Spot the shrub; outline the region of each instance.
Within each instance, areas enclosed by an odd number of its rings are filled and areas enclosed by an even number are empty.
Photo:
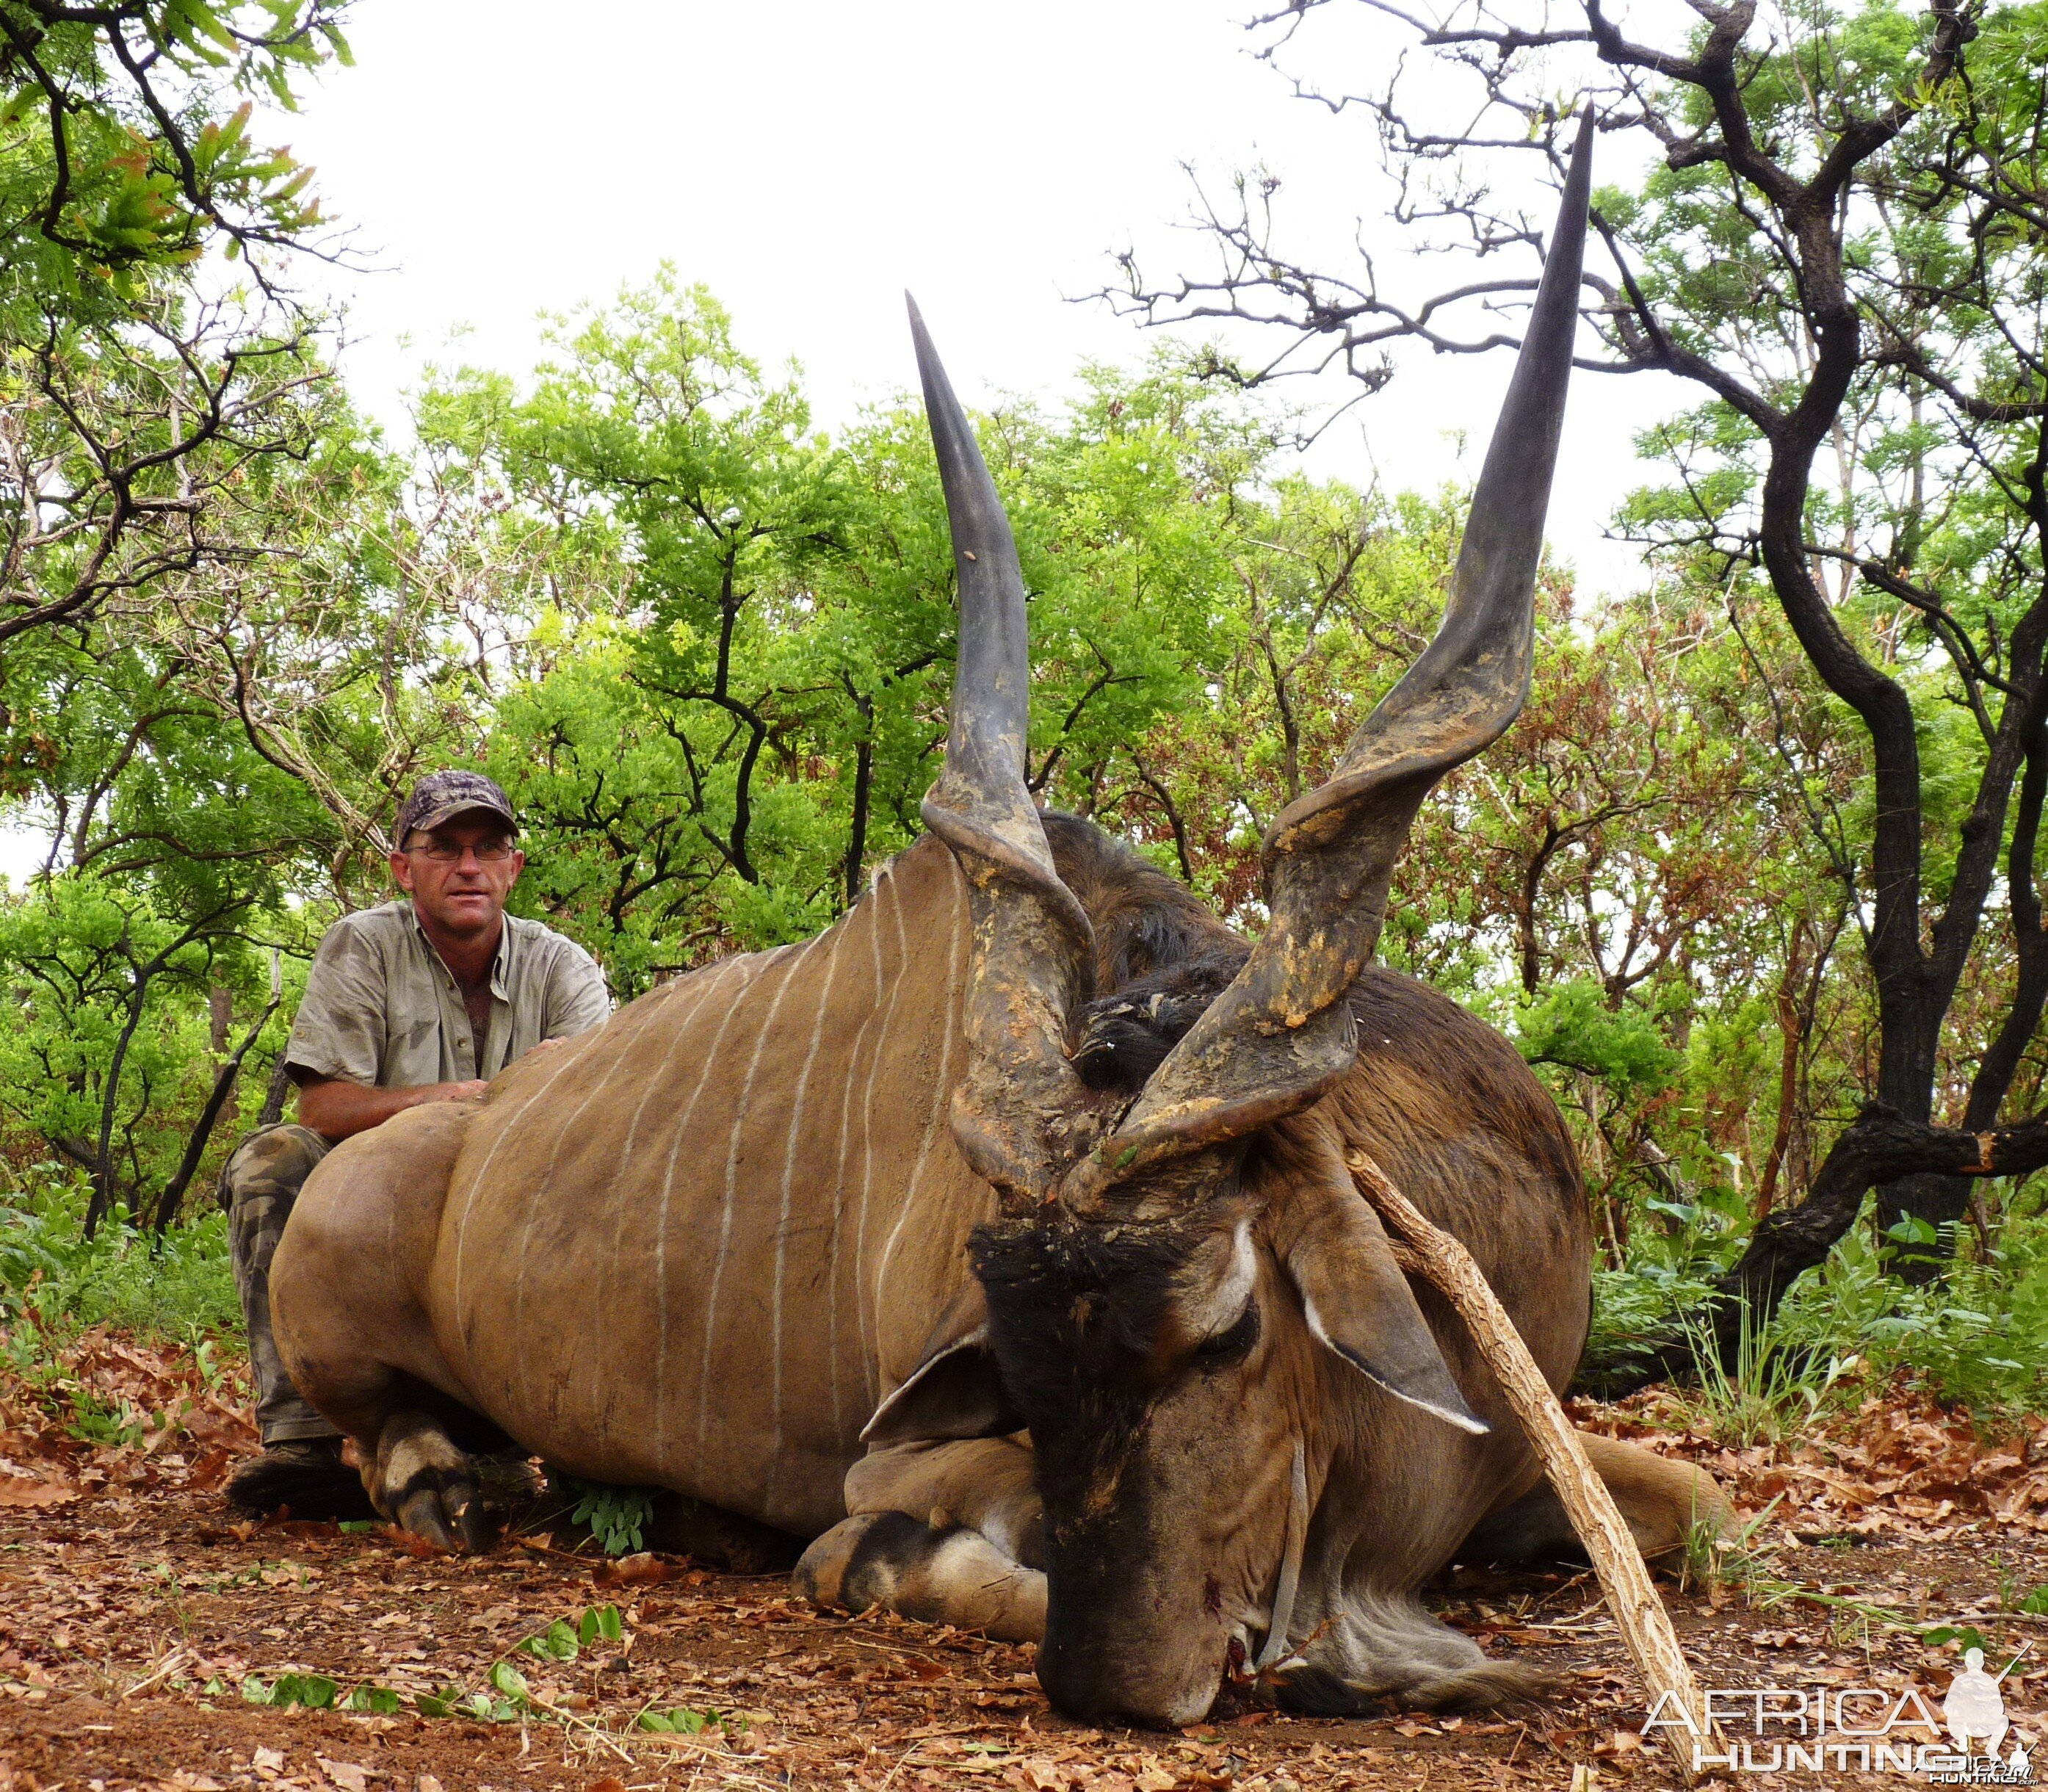
[[[38,1166],[33,1188],[0,1195],[0,1318],[32,1308],[42,1326],[60,1332],[103,1324],[151,1340],[190,1344],[218,1336],[239,1340],[241,1321],[230,1263],[225,1215],[211,1205],[195,1220],[172,1225],[159,1238],[138,1229],[118,1207],[91,1240],[81,1235],[87,1193],[82,1179],[51,1166]]]
[[[1858,1357],[1879,1371],[1905,1371],[1943,1402],[1964,1404],[1986,1418],[2048,1411],[2048,1213],[2010,1211],[1987,1252],[1956,1257],[1944,1279],[1914,1286],[1885,1271],[1866,1218],[1848,1232],[1821,1270],[1800,1279],[1769,1325],[1745,1339],[1739,1362],[1710,1383],[1705,1397],[1735,1429],[1770,1429],[1770,1412],[1788,1402],[1811,1408],[1820,1394],[1850,1374]],[[1701,1212],[1684,1217],[1676,1207],[1665,1210],[1684,1222],[1666,1234],[1638,1228],[1625,1270],[1595,1269],[1593,1321],[1581,1375],[1585,1385],[1598,1386],[1604,1371],[1626,1362],[1633,1348],[1697,1306],[1729,1251],[1730,1238],[1716,1216]]]

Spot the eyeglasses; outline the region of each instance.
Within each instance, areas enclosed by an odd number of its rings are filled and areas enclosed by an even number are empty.
[[[501,840],[471,846],[456,846],[438,842],[409,848],[408,851],[418,854],[437,863],[451,864],[460,863],[466,854],[472,853],[481,863],[498,863],[508,859],[514,849],[510,843]]]

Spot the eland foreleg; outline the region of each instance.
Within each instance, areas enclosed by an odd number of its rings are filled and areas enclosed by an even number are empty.
[[[1038,1641],[1044,1632],[1046,1594],[1041,1544],[1041,1507],[1033,1480],[1033,1453],[1017,1442],[999,1438],[899,1445],[869,1454],[848,1471],[845,1490],[850,1516],[809,1546],[795,1572],[796,1589],[821,1604],[855,1612],[878,1606],[917,1620],[979,1631],[1003,1641]]]
[[[1639,1446],[1582,1429],[1577,1433],[1580,1446],[1614,1500],[1645,1559],[1654,1563],[1722,1540],[1731,1526],[1730,1507],[1712,1476],[1687,1462],[1666,1458]],[[1456,1552],[1460,1561],[1529,1568],[1585,1559],[1585,1550],[1558,1498],[1547,1484],[1539,1483],[1534,1489],[1496,1508],[1476,1526]]]

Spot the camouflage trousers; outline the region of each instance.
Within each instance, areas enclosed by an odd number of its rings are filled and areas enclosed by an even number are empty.
[[[219,1193],[228,1215],[232,1266],[245,1319],[256,1399],[256,1422],[263,1445],[336,1437],[339,1431],[299,1394],[285,1370],[273,1335],[270,1296],[270,1264],[301,1189],[313,1169],[332,1147],[324,1137],[300,1125],[282,1124],[258,1129],[242,1139],[223,1169]]]

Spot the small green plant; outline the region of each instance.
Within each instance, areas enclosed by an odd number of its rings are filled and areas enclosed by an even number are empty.
[[[1696,1516],[1686,1526],[1680,1577],[1681,1587],[1688,1590],[1695,1585],[1714,1588],[1724,1579],[1724,1541],[1717,1525],[1712,1519]]]
[[[516,1645],[514,1652],[545,1661],[574,1661],[582,1650],[600,1642],[618,1643],[623,1639],[623,1619],[617,1606],[605,1604],[586,1609],[574,1623],[566,1619],[557,1619],[545,1631],[526,1637]]]
[[[168,1562],[146,1565],[141,1571],[153,1592],[165,1602],[181,1632],[188,1638],[191,1629],[190,1614],[184,1601],[184,1584],[175,1569]]]
[[[270,1683],[253,1674],[245,1678],[241,1684],[241,1695],[247,1703],[281,1709],[297,1706],[309,1709],[330,1709],[335,1706],[339,1689],[336,1681],[317,1674],[285,1674]]]
[[[436,1693],[417,1693],[414,1701],[416,1709],[421,1715],[430,1717],[444,1717],[455,1714],[462,1704],[464,1695],[460,1688],[449,1684]]]
[[[1774,1497],[1759,1513],[1730,1535],[1724,1532],[1713,1519],[1697,1515],[1686,1528],[1681,1581],[1687,1586],[1698,1584],[1712,1590],[1731,1584],[1747,1589],[1766,1575],[1771,1548],[1758,1542],[1771,1515],[1784,1497],[1782,1494]]]
[[[421,1716],[431,1717],[462,1716],[489,1722],[557,1720],[578,1725],[582,1722],[535,1693],[522,1671],[509,1658],[501,1658],[489,1669],[487,1689],[471,1690],[451,1684],[437,1693],[416,1695],[413,1705]],[[616,1605],[605,1604],[587,1608],[574,1619],[557,1619],[546,1630],[523,1638],[510,1653],[548,1663],[576,1661],[581,1651],[600,1642],[621,1643],[625,1637],[623,1617]],[[381,1705],[359,1708],[351,1705],[346,1709],[386,1709]],[[371,1688],[373,1697],[383,1689]]]
[[[64,1425],[68,1432],[80,1441],[100,1447],[117,1448],[140,1442],[150,1429],[132,1405],[124,1400],[118,1408],[109,1405],[91,1389],[75,1383],[60,1383],[58,1390],[70,1405],[71,1414]]]
[[[1919,1639],[1924,1647],[1938,1649],[1953,1643],[1960,1654],[1974,1648],[1983,1652],[1988,1663],[1996,1658],[1996,1652],[1983,1632],[1972,1624],[1937,1626],[1919,1632]],[[1992,1677],[2002,1681],[2027,1650],[2023,1647],[2007,1658]]]
[[[506,1660],[494,1663],[487,1676],[489,1689],[468,1692],[452,1685],[436,1694],[417,1694],[414,1701],[417,1710],[425,1717],[462,1716],[487,1722],[509,1723],[546,1715],[533,1701],[530,1688],[524,1676]]]
[[[656,1491],[590,1481],[550,1466],[547,1472],[549,1484],[564,1499],[574,1502],[568,1514],[571,1523],[587,1526],[604,1554],[615,1556],[634,1553],[645,1548],[644,1538],[652,1520]]]
[[[750,1721],[741,1713],[722,1713],[712,1707],[700,1709],[681,1706],[664,1711],[649,1707],[640,1712],[635,1722],[638,1729],[654,1733],[698,1734],[716,1727],[729,1736],[743,1734]]]

